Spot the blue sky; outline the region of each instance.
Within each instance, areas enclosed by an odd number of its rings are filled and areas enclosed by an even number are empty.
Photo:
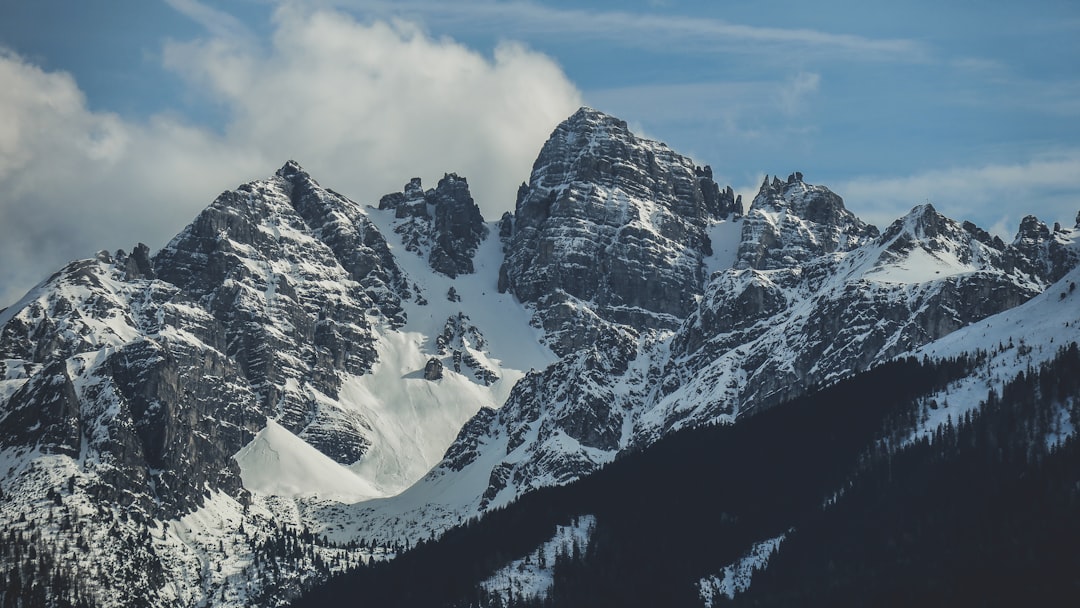
[[[515,185],[527,179],[532,160],[552,127],[582,103],[626,119],[635,130],[713,167],[718,180],[751,197],[763,175],[802,171],[808,181],[835,189],[859,216],[881,226],[926,200],[955,219],[968,219],[1008,239],[1026,213],[1072,226],[1080,206],[1080,10],[1075,2],[822,2],[550,1],[372,2],[357,0],[117,0],[108,3],[1,0],[0,50],[0,137],[0,259],[0,306],[8,304],[67,260],[142,242],[160,248],[220,191],[271,173],[289,157],[298,160],[322,183],[365,203],[419,175],[429,184],[449,170],[466,175],[487,218],[513,206]]]

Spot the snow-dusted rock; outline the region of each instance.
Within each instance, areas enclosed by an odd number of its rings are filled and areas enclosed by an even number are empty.
[[[721,208],[719,192],[709,173],[662,144],[635,136],[623,121],[584,107],[555,129],[535,162],[529,183],[519,190],[511,237],[499,287],[512,292],[519,300],[536,305],[536,323],[547,330],[547,339],[557,353],[566,354],[595,341],[604,328],[618,326],[630,330],[673,329],[694,307],[703,282],[703,258],[713,253],[706,228],[732,210]]]

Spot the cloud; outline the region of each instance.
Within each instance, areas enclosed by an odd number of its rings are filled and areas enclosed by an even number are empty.
[[[790,115],[797,114],[801,109],[806,98],[818,91],[821,79],[819,74],[810,72],[799,72],[781,92],[781,103],[785,112]]]
[[[310,13],[287,7],[279,10],[270,54],[225,39],[166,45],[165,63],[230,110],[227,136],[279,157],[297,159],[320,180],[362,202],[375,202],[380,194],[399,189],[414,174],[431,180],[454,171],[469,178],[474,197],[488,218],[513,207],[516,184],[528,179],[532,161],[552,129],[580,105],[580,95],[553,61],[516,43],[501,43],[489,59],[451,40],[430,38],[414,25],[403,21],[362,24],[343,14],[322,11]]]
[[[555,125],[580,106],[580,94],[551,60],[516,44],[502,44],[488,58],[448,39],[434,40],[407,22],[359,22],[335,12],[282,10],[276,15],[274,39],[269,51],[212,26],[207,39],[166,45],[165,66],[182,74],[193,90],[212,96],[227,117],[222,131],[198,127],[170,114],[135,122],[114,114],[90,110],[75,80],[67,73],[46,71],[9,52],[0,55],[0,185],[0,308],[71,259],[89,256],[99,249],[129,248],[139,240],[159,248],[223,190],[271,174],[287,159],[297,159],[322,183],[362,203],[374,203],[382,193],[400,189],[410,177],[421,176],[429,186],[446,171],[468,176],[474,197],[489,219],[514,205],[516,186],[528,177],[536,153]],[[175,2],[197,12],[197,2]]]
[[[691,17],[658,13],[638,13],[555,8],[525,1],[511,2],[474,1],[449,3],[424,1],[338,0],[322,0],[322,4],[353,8],[380,15],[421,15],[441,24],[452,24],[458,28],[488,31],[499,28],[512,28],[517,35],[558,36],[568,38],[592,37],[636,48],[664,49],[673,44],[682,52],[710,52],[766,54],[790,63],[793,51],[803,58],[809,55],[826,55],[847,60],[884,60],[925,61],[929,51],[918,41],[896,38],[872,38],[849,34],[838,34],[814,29],[752,26],[699,16]]]
[[[199,24],[215,37],[226,38],[236,37],[241,38],[250,38],[252,35],[242,21],[229,14],[209,6],[197,0],[163,0],[173,9]]]
[[[6,117],[0,126],[0,250],[0,306],[6,305],[70,259],[89,256],[98,249],[129,248],[140,240],[160,245],[175,232],[214,196],[214,188],[249,176],[255,156],[222,146],[212,135],[174,120],[158,118],[143,124],[132,124],[113,114],[88,111],[84,97],[70,74],[44,71],[10,53],[0,53],[0,115]]]
[[[806,109],[820,88],[821,78],[817,73],[800,72],[789,77],[767,80],[639,85],[586,91],[586,101],[593,106],[620,116],[638,117],[648,122],[651,130],[671,134],[687,128],[698,134],[705,128],[715,139],[736,144],[760,144],[764,140],[775,141],[779,145],[802,139],[816,132],[813,117]]]
[[[1080,150],[1066,150],[1057,153],[1014,164],[992,164],[979,167],[962,167],[930,171],[903,177],[864,177],[837,184],[836,191],[843,196],[848,207],[865,220],[881,227],[886,226],[918,204],[930,202],[942,213],[957,220],[969,220],[990,230],[1008,241],[1012,239],[1022,217],[1036,209],[1045,214],[1041,219],[1051,224],[1056,221],[1071,227],[1080,209],[1080,196],[1076,195],[1075,181],[1080,172]]]

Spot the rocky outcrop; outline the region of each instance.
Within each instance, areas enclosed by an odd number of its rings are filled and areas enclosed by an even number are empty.
[[[453,278],[461,274],[470,274],[475,272],[473,258],[477,248],[488,232],[479,209],[471,196],[466,179],[452,173],[444,175],[435,189],[424,191],[419,178],[413,178],[401,193],[392,193],[381,197],[379,209],[394,209],[396,218],[408,220],[397,224],[395,230],[402,235],[408,250],[427,257],[430,267],[437,272]]]
[[[443,366],[441,362],[438,358],[432,357],[428,361],[425,366],[423,375],[426,380],[431,381],[440,380],[443,376]]]
[[[793,267],[827,253],[849,251],[877,236],[878,232],[876,228],[861,221],[845,208],[841,198],[827,188],[804,183],[802,173],[796,171],[783,182],[777,177],[766,177],[743,222],[743,235],[739,246],[737,267],[764,270]]]
[[[1065,230],[1056,224],[1052,229],[1033,215],[1023,217],[1016,236],[1011,246],[1015,254],[1010,257],[1018,267],[1044,280],[1057,281],[1077,264],[1078,252],[1071,244],[1071,231]]]

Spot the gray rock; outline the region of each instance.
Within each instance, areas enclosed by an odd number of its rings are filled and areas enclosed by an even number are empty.
[[[499,280],[499,290],[512,291],[521,301],[536,304],[536,322],[547,330],[551,347],[562,356],[592,341],[604,327],[612,325],[638,329],[672,329],[693,310],[704,280],[701,260],[712,252],[706,229],[710,222],[721,217],[724,200],[708,172],[664,145],[632,135],[623,121],[584,107],[555,129],[535,162],[529,183],[519,190],[511,238]]]
[[[432,357],[427,362],[424,369],[424,378],[429,381],[435,381],[441,379],[443,376],[443,364],[438,358]]]
[[[423,191],[420,178],[413,178],[401,193],[394,193],[383,196],[380,200],[379,209],[394,209],[396,218],[410,221],[398,224],[395,230],[401,234],[407,250],[420,254],[426,253],[430,267],[434,270],[452,278],[462,274],[474,273],[473,257],[480,242],[486,237],[487,229],[479,209],[472,198],[465,178],[452,173],[444,175],[434,190]]]

